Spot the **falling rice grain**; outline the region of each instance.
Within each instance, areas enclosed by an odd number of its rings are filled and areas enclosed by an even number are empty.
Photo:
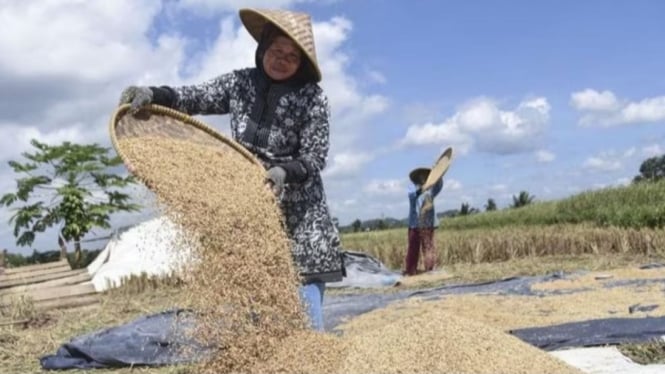
[[[188,294],[190,305],[201,312],[196,329],[196,338],[203,343],[221,347],[218,355],[203,365],[206,372],[242,372],[271,356],[282,340],[305,328],[304,316],[297,292],[299,279],[292,262],[289,241],[283,229],[279,210],[274,198],[264,186],[264,171],[238,153],[214,147],[195,145],[186,141],[155,137],[121,139],[120,146],[136,172],[153,190],[171,218],[186,232],[197,239],[197,264],[188,270]]]

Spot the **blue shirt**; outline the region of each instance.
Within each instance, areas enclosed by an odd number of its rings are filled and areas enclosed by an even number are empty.
[[[443,185],[443,180],[439,179],[430,189],[419,195],[417,195],[417,188],[414,187],[413,190],[409,191],[408,196],[410,205],[409,218],[409,228],[432,228],[438,225],[438,220],[435,213],[434,205],[432,203],[432,208],[425,212],[421,218],[420,213],[424,203],[427,198],[431,198],[433,200],[441,192]]]

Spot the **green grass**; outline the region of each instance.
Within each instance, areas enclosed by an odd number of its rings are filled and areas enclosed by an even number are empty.
[[[559,201],[537,202],[518,209],[508,209],[471,215],[442,219],[443,229],[492,228],[510,226],[568,224],[588,223],[603,227],[612,226],[626,228],[661,228],[665,227],[665,180],[654,183],[641,183],[623,187],[616,187],[584,192]]]
[[[619,349],[623,354],[635,362],[642,365],[655,364],[665,364],[665,341],[661,340],[656,340],[647,343],[620,345]]]

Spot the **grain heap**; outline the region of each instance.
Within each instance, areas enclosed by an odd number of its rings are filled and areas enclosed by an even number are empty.
[[[264,188],[264,172],[250,164],[241,154],[168,138],[145,136],[120,140],[119,144],[134,170],[153,190],[169,216],[188,234],[195,236],[197,261],[189,271],[188,288],[189,305],[202,313],[195,330],[196,337],[204,344],[221,345],[220,353],[205,365],[205,370],[212,372],[240,372],[268,358],[282,339],[304,329],[304,316],[297,294],[298,277],[292,262],[288,239],[282,228],[278,208],[268,190]]]
[[[467,374],[582,374],[578,370],[515,337],[475,321],[461,317],[435,307],[429,307],[433,303],[422,301],[409,301],[413,304],[420,304],[420,307],[406,308],[393,307],[375,311],[357,318],[343,326],[346,342],[349,346],[348,354],[341,368],[341,373],[444,373]]]

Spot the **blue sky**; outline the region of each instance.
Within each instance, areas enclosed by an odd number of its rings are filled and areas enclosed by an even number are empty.
[[[6,168],[6,160],[17,159],[31,137],[56,143],[65,140],[109,144],[105,126],[122,87],[132,84],[191,84],[253,63],[254,43],[237,21],[237,6],[283,7],[312,13],[323,83],[332,105],[330,158],[324,174],[331,209],[342,223],[382,216],[406,217],[407,174],[412,167],[429,165],[445,147],[452,146],[456,154],[437,203],[437,210],[457,208],[464,202],[480,208],[492,197],[504,208],[512,195],[527,189],[540,201],[560,198],[584,190],[624,184],[638,172],[640,162],[648,157],[665,153],[665,49],[662,44],[665,37],[665,1],[417,1],[177,0],[58,2],[1,0],[0,19],[6,29],[0,37],[0,80],[8,83],[0,91],[0,127],[5,135],[0,141],[0,192],[11,190],[15,176]],[[0,246],[27,253],[32,249],[17,249],[8,224],[0,233]],[[146,220],[150,212],[115,217],[115,226]],[[55,233],[46,233],[34,245],[41,250],[54,247]],[[228,134],[226,117],[201,117]],[[4,207],[0,217],[4,223],[12,213]]]

